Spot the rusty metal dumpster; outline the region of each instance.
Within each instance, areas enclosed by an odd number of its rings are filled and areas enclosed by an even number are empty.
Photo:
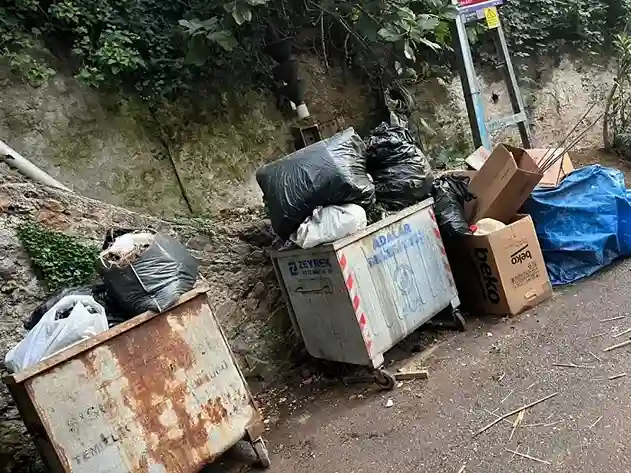
[[[211,311],[205,291],[195,290],[184,295],[176,306],[161,314],[149,313],[141,315],[68,349],[33,367],[4,379],[47,467],[54,473],[197,473],[207,464],[243,438],[251,443],[262,465],[269,466],[269,458],[261,435],[264,430],[261,417],[219,325]]]
[[[433,210],[433,199],[429,199],[374,224],[361,231],[330,244],[308,249],[276,251],[272,254],[275,270],[288,306],[295,331],[303,337],[308,353],[317,358],[377,368],[377,382],[385,388],[394,387],[394,376],[381,368],[384,362],[384,353],[423,324],[445,309],[451,307],[454,320],[460,329],[464,329],[464,320],[458,311],[459,298]]]

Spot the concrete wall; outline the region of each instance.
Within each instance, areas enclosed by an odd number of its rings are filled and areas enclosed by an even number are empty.
[[[0,70],[0,138],[20,153],[81,194],[113,204],[158,215],[186,214],[187,210],[153,118],[144,105],[116,96],[104,96],[83,87],[72,78],[60,74],[36,90],[19,82],[6,71]],[[276,108],[276,101],[269,91],[225,92],[205,104],[203,94],[194,120],[188,111],[175,106],[159,112],[158,117],[175,136],[168,137],[171,153],[182,176],[193,207],[200,214],[229,207],[260,203],[260,194],[253,177],[254,170],[265,162],[282,156],[294,149],[290,123]],[[306,99],[311,112],[324,126],[325,133],[330,134],[346,124],[361,122],[374,106],[368,89],[338,69],[327,75],[316,59],[305,56],[302,62],[309,85]]]
[[[522,94],[531,124],[535,147],[557,146],[591,106],[597,104],[578,128],[579,133],[603,112],[607,96],[613,84],[615,68],[610,62],[604,60],[600,63],[585,65],[576,60],[566,58],[560,61],[542,60],[540,64],[531,66],[531,72],[520,76]],[[414,88],[416,101],[419,107],[418,114],[431,124],[437,135],[428,139],[434,145],[454,145],[458,147],[471,146],[470,129],[460,79],[456,77],[447,82],[433,80],[426,84],[421,84]],[[509,96],[499,73],[487,71],[479,77],[487,120],[512,115]],[[602,121],[585,134],[578,146],[582,148],[602,147]],[[492,137],[494,143],[507,141],[519,144],[519,135],[515,127],[494,133]],[[493,93],[500,96],[496,103],[492,100]],[[534,74],[535,66],[540,70]]]
[[[145,107],[126,99],[100,95],[79,85],[74,79],[59,75],[37,90],[20,83],[0,69],[0,139],[83,195],[155,215],[184,215],[188,213],[163,144],[157,137],[156,125]],[[253,91],[246,93],[225,93],[213,102],[221,104],[222,112],[202,107],[194,121],[187,116],[188,111],[173,107],[159,117],[175,135],[170,141],[170,150],[196,213],[202,214],[236,206],[260,204],[260,192],[254,180],[254,171],[263,163],[280,157],[293,149],[291,122],[276,109],[275,100],[267,91]],[[537,66],[548,72],[535,79],[522,76],[524,98],[533,121],[533,130],[538,147],[556,144],[580,118],[594,100],[603,102],[613,80],[613,68],[594,65],[580,67],[576,61],[566,60]],[[329,136],[339,128],[352,125],[364,132],[379,122],[374,95],[340,67],[326,71],[316,57],[303,57],[302,62],[308,81],[307,103],[315,119],[324,124],[324,133]],[[432,154],[443,148],[462,158],[472,146],[468,121],[459,78],[446,81],[433,80],[408,86],[417,102],[415,116],[426,121],[435,133],[426,132],[423,138]],[[508,95],[497,74],[486,74],[481,80],[488,118],[511,114]],[[601,145],[600,126],[590,131],[582,142],[583,146]],[[496,134],[496,141],[516,141],[518,135],[510,129]],[[500,95],[497,104],[490,99],[493,93]],[[594,117],[603,109],[600,104],[593,111]]]

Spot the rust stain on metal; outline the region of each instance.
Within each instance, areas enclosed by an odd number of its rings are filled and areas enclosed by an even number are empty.
[[[98,364],[96,359],[96,355],[94,351],[91,351],[87,353],[82,357],[80,359],[87,371],[90,378],[98,378],[99,374],[99,371],[97,366]]]
[[[210,421],[215,424],[220,424],[228,417],[228,412],[223,405],[220,397],[216,397],[214,401],[209,403],[205,406],[203,408],[207,415]]]
[[[22,384],[28,398],[32,400],[38,421],[26,422],[30,432],[50,440],[53,447],[43,454],[52,462],[54,471],[110,471],[116,465],[121,467],[120,473],[197,473],[223,451],[243,436],[255,438],[263,431],[262,419],[254,407],[248,391],[216,324],[206,297],[197,296],[185,300],[165,313],[129,321],[127,326],[61,361],[52,369],[37,373]],[[69,398],[55,398],[48,395],[53,388],[60,392],[75,393]]]
[[[220,424],[229,414],[218,397],[206,405],[199,406],[202,412],[193,417],[186,410],[186,398],[189,391],[187,383],[176,379],[176,367],[187,372],[195,365],[194,354],[186,342],[171,326],[167,318],[194,316],[200,312],[201,299],[194,299],[178,307],[167,316],[157,317],[148,322],[151,329],[130,331],[110,344],[113,356],[117,359],[121,373],[128,381],[128,388],[123,392],[125,403],[135,413],[135,421],[140,425],[151,461],[141,458],[132,470],[136,473],[148,472],[149,463],[160,464],[168,473],[187,473],[197,471],[209,461],[208,434],[209,424]],[[161,411],[167,407],[167,401],[177,421],[177,427],[165,426],[159,419]]]

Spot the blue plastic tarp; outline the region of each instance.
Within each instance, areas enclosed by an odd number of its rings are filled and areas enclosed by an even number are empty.
[[[536,188],[524,206],[524,211],[532,216],[543,253],[549,275],[553,285],[564,285],[593,274],[600,269],[610,264],[617,258],[631,255],[631,192],[626,189],[623,175],[620,171],[598,165],[594,165],[576,170],[567,176],[556,189]]]

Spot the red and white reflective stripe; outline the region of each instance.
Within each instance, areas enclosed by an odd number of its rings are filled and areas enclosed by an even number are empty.
[[[342,256],[339,261],[340,267],[343,272],[346,270],[347,264],[347,259],[345,255],[342,255]]]
[[[345,279],[346,288],[351,299],[353,308],[357,319],[368,354],[371,356],[371,350],[373,344],[368,327],[368,320],[366,315],[361,309],[361,300],[355,280],[348,261],[345,254],[339,258],[339,265]]]
[[[354,281],[353,278],[352,274],[349,274],[347,278],[346,279],[346,286],[349,291],[353,288]]]
[[[437,219],[432,209],[429,212],[434,224],[433,232],[436,238],[439,249],[442,255],[442,259],[448,276],[449,281],[452,287],[456,286],[455,285],[451,268],[448,259],[444,245],[437,222]]]

